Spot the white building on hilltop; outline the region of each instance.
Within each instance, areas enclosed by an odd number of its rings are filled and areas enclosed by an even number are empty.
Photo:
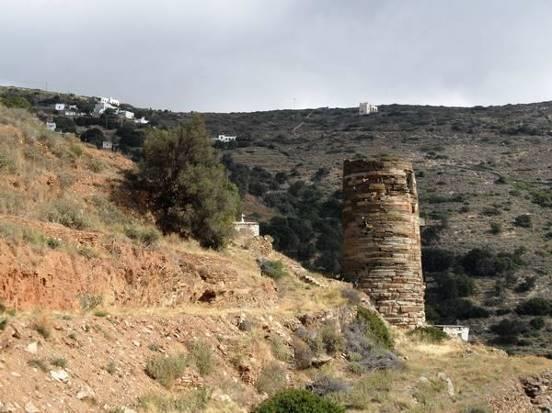
[[[377,113],[378,111],[378,106],[370,104],[366,102],[361,102],[359,105],[359,114],[362,115],[368,115],[372,113]]]
[[[221,142],[227,143],[229,142],[236,141],[237,137],[238,136],[233,136],[221,134],[215,138],[216,141]]]
[[[55,110],[58,111],[63,111],[65,110],[65,106],[67,106],[63,103],[56,103],[55,106]]]
[[[99,100],[102,103],[104,103],[115,106],[119,106],[120,104],[119,100],[115,99],[111,97],[107,98],[108,97],[100,97]]]
[[[107,109],[110,109],[117,110],[117,107],[103,101],[99,101],[101,102],[97,102],[94,108],[93,113],[99,116],[100,115],[104,113]]]
[[[46,122],[46,128],[51,131],[55,131],[56,129],[56,123],[54,122]]]
[[[128,120],[134,119],[135,115],[133,112],[125,110],[119,110],[117,113],[119,116],[125,119],[130,119]]]

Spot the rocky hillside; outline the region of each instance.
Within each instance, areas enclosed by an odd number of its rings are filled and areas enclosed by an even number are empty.
[[[534,356],[509,356],[500,350],[443,338],[430,329],[408,334],[388,327],[372,309],[367,297],[351,289],[350,285],[314,274],[272,248],[270,238],[236,238],[222,253],[200,248],[194,241],[162,236],[140,207],[141,194],[129,192],[123,182],[133,163],[121,155],[99,151],[72,136],[50,132],[25,110],[0,108],[0,390],[0,412],[246,412],[277,391],[287,388],[304,388],[350,411],[529,412],[550,402],[547,388],[552,361]]]
[[[514,352],[549,355],[552,333],[551,316],[552,226],[551,164],[552,102],[531,104],[465,108],[395,105],[381,105],[377,114],[359,116],[355,108],[327,108],[226,114],[206,113],[204,117],[213,136],[221,133],[238,135],[237,143],[220,146],[226,165],[245,198],[245,214],[262,222],[262,231],[274,238],[276,248],[313,269],[335,277],[340,273],[340,209],[341,168],[344,159],[367,156],[395,155],[413,160],[416,169],[421,209],[426,225],[423,230],[424,268],[428,286],[427,313],[433,322],[471,325],[474,336]],[[82,135],[92,128],[101,129],[104,137],[121,143],[120,149],[132,157],[139,158],[144,129],[127,127],[108,118],[83,117],[60,123]],[[85,111],[91,99],[22,89],[4,89],[3,96],[23,96],[42,118],[50,117],[52,103],[61,100],[80,104]],[[135,108],[124,106],[151,120],[154,127],[170,127],[191,114]]]

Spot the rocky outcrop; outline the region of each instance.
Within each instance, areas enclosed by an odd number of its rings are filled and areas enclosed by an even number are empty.
[[[552,413],[552,371],[548,371],[539,376],[534,376],[523,378],[521,380],[521,384],[525,393],[530,399],[532,404],[541,412]]]

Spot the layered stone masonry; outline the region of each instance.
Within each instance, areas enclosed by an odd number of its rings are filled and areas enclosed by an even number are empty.
[[[343,186],[344,201],[343,210],[343,272],[345,277],[354,283],[356,287],[368,294],[377,309],[387,321],[394,325],[411,328],[425,324],[424,297],[424,284],[421,266],[421,248],[418,203],[415,178],[411,162],[397,159],[344,161]]]

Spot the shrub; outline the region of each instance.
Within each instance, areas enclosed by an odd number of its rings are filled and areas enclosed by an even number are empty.
[[[8,319],[4,317],[2,318],[0,318],[0,331],[3,331],[6,327],[8,323]]]
[[[351,387],[349,384],[338,378],[332,377],[327,375],[323,375],[318,377],[311,383],[307,386],[307,390],[308,390],[319,396],[324,396],[328,394],[333,393],[348,391]]]
[[[502,231],[502,225],[501,223],[493,222],[490,225],[490,230],[491,234],[497,235],[501,233]]]
[[[447,250],[436,248],[423,248],[422,253],[422,264],[424,271],[431,272],[441,272],[447,270],[454,265],[455,260],[455,256],[453,252]]]
[[[260,264],[262,274],[271,278],[277,280],[287,275],[287,272],[282,262],[278,261],[262,260]]]
[[[136,240],[145,245],[148,246],[155,244],[161,237],[161,233],[155,228],[151,227],[147,227],[136,225],[132,225],[125,227],[125,234],[131,239]]]
[[[212,352],[210,346],[206,343],[197,341],[193,343],[190,351],[190,356],[199,372],[202,376],[206,376],[212,372],[215,366],[213,357]]]
[[[48,221],[61,224],[67,227],[79,230],[85,229],[90,226],[90,221],[80,206],[74,202],[67,199],[60,199],[53,202],[48,209],[46,214]]]
[[[271,346],[271,350],[274,357],[278,360],[285,362],[289,362],[291,358],[291,354],[289,349],[285,342],[279,337],[275,336],[270,339]]]
[[[306,369],[310,367],[312,362],[313,353],[310,347],[302,340],[296,337],[295,337],[292,344],[294,353],[294,362],[297,369]]]
[[[164,232],[172,232],[185,236],[195,236],[204,247],[221,248],[233,232],[233,222],[238,213],[240,200],[237,189],[227,178],[223,165],[219,162],[211,145],[209,135],[200,116],[194,116],[191,122],[172,130],[152,129],[144,144],[143,157],[139,177],[142,185],[151,195],[158,221]]]
[[[87,293],[85,293],[79,297],[79,301],[81,309],[84,311],[90,311],[102,304],[104,298],[100,295],[95,295]]]
[[[61,368],[66,368],[67,366],[67,362],[65,358],[59,357],[58,358],[54,358],[50,360],[50,364],[53,366]]]
[[[545,321],[543,317],[536,317],[532,319],[529,324],[535,330],[541,330],[545,325]]]
[[[425,327],[418,327],[413,330],[409,332],[409,335],[417,338],[422,341],[430,343],[440,343],[449,337],[444,331],[439,328],[432,326],[427,326]]]
[[[332,355],[342,350],[344,343],[341,333],[334,324],[325,324],[318,333],[323,346],[327,354]]]
[[[357,309],[357,319],[364,328],[364,332],[375,340],[379,344],[388,349],[393,349],[393,341],[389,329],[380,317],[374,312],[364,307],[358,306]]]
[[[334,402],[325,399],[307,390],[300,390],[290,389],[278,393],[271,398],[263,402],[253,410],[253,413],[345,413],[345,408]]]
[[[526,228],[531,228],[532,224],[531,217],[530,215],[524,214],[525,215],[520,215],[515,218],[514,223],[515,226]]]
[[[361,302],[361,297],[360,292],[352,288],[347,288],[342,290],[341,289],[341,293],[342,297],[346,298],[350,304],[355,305],[359,305]]]
[[[552,314],[552,301],[544,298],[539,297],[535,297],[529,299],[524,302],[519,304],[516,309],[516,312],[521,315],[528,315],[539,316]]]
[[[145,369],[146,374],[153,379],[157,381],[165,387],[170,388],[176,379],[182,375],[186,366],[186,359],[184,355],[175,355],[169,356],[157,355],[148,359]]]
[[[27,365],[28,365],[31,367],[36,368],[43,372],[48,372],[48,370],[49,370],[47,365],[43,360],[39,359],[31,359],[27,361]]]
[[[47,340],[51,335],[51,327],[49,322],[46,318],[42,317],[41,318],[35,319],[31,327],[45,339]]]
[[[272,395],[286,387],[287,383],[286,370],[277,363],[272,363],[262,368],[258,378],[255,385],[258,392],[261,393],[267,393],[268,395]]]
[[[139,398],[138,402],[141,408],[146,412],[165,413],[196,413],[204,410],[211,396],[209,391],[204,388],[188,391],[187,393],[174,396],[155,394],[150,394]]]

